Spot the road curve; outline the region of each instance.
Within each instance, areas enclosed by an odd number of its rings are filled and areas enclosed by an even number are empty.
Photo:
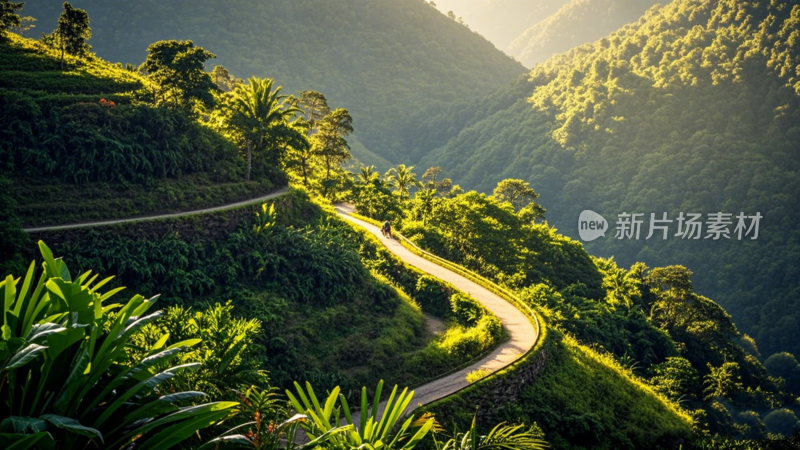
[[[398,258],[432,276],[447,282],[476,299],[497,316],[510,335],[510,339],[479,361],[458,371],[415,388],[415,392],[410,409],[425,405],[453,394],[469,385],[466,380],[467,373],[483,369],[488,374],[494,373],[510,365],[532,349],[538,339],[538,332],[527,317],[513,305],[487,289],[466,278],[417,255],[404,247],[396,240],[384,238],[378,227],[351,216],[353,209],[345,205],[336,205],[335,210],[342,218],[362,227],[375,236]],[[83,228],[184,217],[221,211],[258,203],[280,196],[287,192],[288,188],[283,188],[257,198],[210,208],[190,211],[123,219],[29,228],[25,228],[26,233]],[[361,418],[354,415],[353,420]]]
[[[131,218],[73,224],[58,225],[28,228],[24,228],[24,231],[31,233],[36,232],[61,230],[94,227],[127,223],[176,218],[216,212],[240,207],[258,203],[280,196],[287,192],[289,188],[282,188],[261,197],[209,208],[190,211],[147,216]]]
[[[466,380],[467,374],[477,370],[484,370],[491,374],[508,366],[525,354],[534,346],[538,338],[538,332],[531,323],[528,317],[510,303],[487,289],[466,278],[417,255],[401,245],[397,240],[384,238],[378,227],[349,215],[354,211],[350,206],[338,205],[334,208],[342,218],[362,227],[375,236],[394,254],[400,259],[432,276],[447,282],[476,299],[497,316],[510,335],[510,339],[481,360],[456,372],[415,388],[414,398],[410,407],[412,409],[420,405],[425,405],[448,396],[469,385]]]

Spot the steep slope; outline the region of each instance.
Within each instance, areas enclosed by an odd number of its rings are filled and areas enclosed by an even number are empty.
[[[421,165],[441,165],[463,187],[490,191],[496,182],[507,177],[525,178],[541,193],[549,222],[566,234],[577,237],[577,217],[584,208],[603,214],[614,228],[618,213],[628,212],[645,213],[645,221],[640,239],[614,239],[614,232],[586,245],[593,253],[616,256],[624,266],[641,259],[651,265],[684,264],[696,272],[696,290],[715,299],[731,313],[742,331],[755,336],[765,356],[782,349],[800,353],[800,327],[796,313],[800,299],[800,232],[798,224],[800,149],[800,44],[800,6],[792,2],[682,0],[648,12],[642,19],[599,41],[552,58],[532,71],[531,79],[459,112],[436,120],[467,125],[445,145],[425,157]],[[650,212],[676,220],[680,213],[701,213],[704,222],[715,212],[762,214],[758,239],[684,240],[675,236],[678,224],[673,221],[669,239],[646,240]],[[487,104],[507,106],[491,109],[479,119]],[[525,91],[514,100],[508,94]]]
[[[600,354],[554,329],[549,329],[543,343],[537,345],[537,355],[509,369],[485,383],[468,388],[455,396],[425,407],[425,411],[433,412],[438,420],[457,423],[460,428],[468,426],[476,413],[480,424],[486,427],[497,421],[507,421],[511,423],[535,423],[543,430],[551,448],[558,450],[597,449],[661,449],[674,448],[692,437],[692,419],[674,403],[657,394],[628,370],[623,368],[609,356]]]
[[[611,33],[625,24],[635,21],[645,13],[647,9],[657,3],[663,3],[656,0],[573,0],[545,19],[528,28],[511,42],[508,47],[509,52],[529,68],[555,54],[566,51],[573,47],[596,40]]]
[[[144,61],[148,44],[165,39],[189,39],[219,56],[213,63],[223,65],[240,77],[255,75],[275,78],[289,93],[301,90],[316,90],[327,94],[331,105],[348,108],[353,116],[357,139],[366,147],[360,153],[372,152],[392,162],[403,161],[409,157],[405,137],[413,136],[421,118],[438,112],[456,99],[480,97],[487,90],[512,80],[525,71],[523,67],[494,48],[492,44],[465,27],[454,22],[428,4],[417,0],[382,2],[363,0],[344,2],[238,0],[224,3],[209,0],[164,2],[152,0],[137,2],[118,0],[78,0],[73,5],[86,9],[92,20],[94,50],[101,56],[134,63]],[[54,25],[60,6],[58,2],[29,2],[24,12],[40,19],[38,25],[45,30]]]

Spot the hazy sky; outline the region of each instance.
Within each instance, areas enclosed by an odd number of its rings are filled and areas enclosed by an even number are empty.
[[[527,29],[555,12],[559,7],[568,2],[567,0],[434,0],[438,9],[445,13],[451,10],[458,16],[462,17],[468,26],[482,35],[494,44],[499,49],[508,52],[510,43]]]

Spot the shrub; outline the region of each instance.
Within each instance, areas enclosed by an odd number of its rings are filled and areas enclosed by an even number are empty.
[[[789,437],[795,434],[800,428],[800,422],[793,411],[784,408],[773,411],[764,417],[763,421],[770,433],[775,433],[784,435],[785,437]]]

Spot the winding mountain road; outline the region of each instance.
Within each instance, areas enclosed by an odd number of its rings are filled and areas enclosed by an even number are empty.
[[[350,215],[353,211],[352,206],[338,205],[334,208],[342,218],[362,227],[375,236],[394,254],[400,259],[432,276],[447,282],[476,299],[497,316],[510,335],[510,339],[479,361],[458,371],[415,388],[411,408],[421,405],[425,405],[453,394],[469,385],[466,379],[468,373],[479,370],[492,374],[508,366],[532,349],[538,339],[538,332],[531,323],[527,316],[513,305],[487,289],[464,277],[415,254],[403,246],[398,240],[384,238],[378,227]]]
[[[469,385],[466,379],[468,373],[479,370],[485,371],[486,375],[494,373],[510,365],[532,349],[538,339],[538,331],[524,314],[513,305],[487,289],[460,275],[417,255],[401,245],[397,240],[384,238],[378,227],[352,216],[353,208],[347,205],[336,205],[336,212],[343,218],[365,229],[379,239],[398,258],[432,276],[447,282],[476,299],[497,316],[510,335],[510,339],[498,347],[485,357],[471,365],[460,370],[427,383],[414,389],[415,395],[409,408],[413,409],[420,405],[428,404],[453,394]],[[285,188],[257,198],[215,207],[183,212],[132,218],[30,228],[24,228],[29,233],[36,232],[96,227],[119,224],[177,218],[216,212],[259,203],[282,195],[289,189]]]

